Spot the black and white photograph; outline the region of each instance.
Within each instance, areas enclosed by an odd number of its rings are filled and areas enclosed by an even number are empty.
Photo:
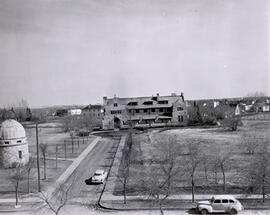
[[[0,0],[0,214],[11,215],[182,215],[218,214],[270,215],[270,0]]]

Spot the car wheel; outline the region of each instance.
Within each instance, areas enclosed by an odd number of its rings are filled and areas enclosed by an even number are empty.
[[[208,214],[208,210],[206,209],[202,209],[201,212],[201,214]]]
[[[233,215],[237,214],[237,211],[234,209],[230,209],[229,214]]]

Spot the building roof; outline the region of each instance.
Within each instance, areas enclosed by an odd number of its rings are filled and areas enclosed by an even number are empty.
[[[121,98],[117,97],[111,98],[106,98],[106,104],[104,105],[111,105],[115,103],[117,103],[121,105],[125,105],[133,103],[136,103],[136,105],[128,105],[128,108],[132,109],[143,108],[149,108],[154,107],[157,105],[161,107],[171,107],[173,103],[178,102],[183,102],[183,98],[179,95],[174,94],[170,96],[157,96],[141,97]],[[167,101],[167,104],[159,104],[159,101]],[[154,104],[144,104],[148,102],[152,102]]]
[[[12,139],[25,138],[26,136],[24,127],[18,122],[17,121],[12,119],[9,119],[2,122],[0,132],[0,139],[7,140]]]

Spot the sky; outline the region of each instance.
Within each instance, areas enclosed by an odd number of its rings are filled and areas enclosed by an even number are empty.
[[[155,94],[166,95],[183,92],[186,99],[241,97],[253,92],[260,91],[270,95],[269,44],[268,40],[270,29],[269,15],[270,3],[266,0],[128,0],[0,0],[0,107],[15,104],[23,98],[33,107],[56,105],[89,104],[102,103],[103,96],[111,97],[150,96]]]

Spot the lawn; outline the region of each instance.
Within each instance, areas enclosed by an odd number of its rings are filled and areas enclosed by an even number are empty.
[[[69,133],[64,133],[61,124],[53,122],[54,123],[44,123],[39,125],[39,143],[47,144],[46,156],[47,176],[44,180],[43,174],[44,170],[43,159],[40,149],[40,163],[41,185],[41,189],[44,190],[49,186],[53,185],[55,181],[65,170],[72,162],[73,159],[79,156],[82,151],[91,143],[94,138],[93,136],[82,138],[75,137],[73,143],[73,153],[72,150],[72,146],[70,137]],[[0,186],[0,194],[1,198],[9,198],[14,197],[15,193],[14,192],[15,188],[14,183],[12,183],[10,179],[12,174],[13,169],[1,169],[0,172],[1,183]],[[27,124],[24,125],[26,132],[27,139],[29,147],[29,151],[32,157],[36,159],[36,129],[34,124]],[[37,193],[37,173],[36,162],[34,162],[34,166],[31,171],[30,178],[30,192]],[[26,173],[23,179],[20,184],[19,191],[20,195],[27,193],[27,186]],[[56,167],[56,146],[58,146],[58,156],[57,169]],[[66,143],[66,161],[65,158],[65,141]]]
[[[220,127],[204,128],[181,128],[165,130],[158,129],[149,131],[142,133],[133,133],[133,141],[130,159],[131,159],[129,179],[127,186],[128,195],[132,195],[145,194],[145,182],[150,177],[158,180],[160,177],[160,171],[161,165],[159,161],[162,156],[159,146],[163,144],[166,146],[169,142],[173,140],[177,146],[177,154],[176,161],[177,175],[173,181],[171,194],[191,194],[190,165],[190,142],[197,147],[200,160],[195,172],[195,192],[198,194],[214,194],[229,193],[233,194],[250,193],[258,193],[259,190],[248,191],[248,179],[246,176],[254,159],[262,149],[263,143],[269,144],[270,120],[244,120],[243,125],[233,132]],[[250,141],[256,142],[258,146],[255,150],[254,154],[248,154],[246,147],[245,148],[242,141],[248,137]],[[216,164],[216,159],[225,157],[226,161],[224,165],[226,181],[226,188],[224,192],[223,188],[223,177],[220,166]],[[116,183],[114,194],[121,195],[123,190],[121,183]]]

